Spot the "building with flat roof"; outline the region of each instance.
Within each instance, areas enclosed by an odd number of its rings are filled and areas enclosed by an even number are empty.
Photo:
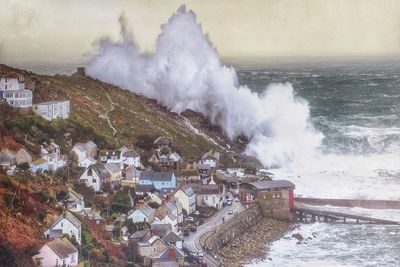
[[[41,116],[47,120],[51,121],[52,120],[59,118],[65,119],[69,118],[70,112],[70,101],[66,100],[64,101],[50,101],[37,104],[34,105],[33,110],[36,114]]]

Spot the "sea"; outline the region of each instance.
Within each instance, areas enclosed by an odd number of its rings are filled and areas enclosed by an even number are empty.
[[[233,64],[240,84],[247,86],[256,92],[262,94],[269,83],[291,83],[297,96],[308,102],[310,114],[310,124],[324,136],[320,150],[320,156],[316,158],[305,157],[296,159],[297,164],[270,170],[276,179],[287,179],[296,184],[295,195],[304,197],[400,200],[400,59],[383,59],[326,60],[300,61],[286,61],[238,63]],[[254,261],[246,266],[252,267],[271,266],[281,267],[290,266],[325,266],[400,266],[400,226],[364,225],[314,223],[298,225],[282,239],[271,244],[266,259]],[[380,210],[324,206],[319,208],[392,220],[400,222],[400,210]],[[64,65],[32,64],[28,66],[23,64],[19,65],[40,74],[71,74],[75,68],[73,64]],[[299,233],[305,238],[301,242],[291,236],[295,233]]]
[[[236,66],[239,81],[241,85],[246,85],[261,94],[265,89],[266,84],[291,82],[297,96],[305,99],[308,103],[311,115],[310,123],[324,135],[320,157],[309,160],[306,156],[304,161],[292,167],[271,170],[276,179],[287,179],[296,184],[295,195],[306,197],[365,199],[400,200],[400,59],[346,60],[303,62],[279,62],[272,64],[246,64]],[[282,239],[273,243],[265,260],[252,262],[248,267],[275,266],[372,266],[400,266],[400,226],[331,224],[321,223],[298,225]],[[392,220],[400,222],[400,210],[380,210],[324,206],[319,208]],[[301,242],[291,236],[295,233],[300,233],[305,239]]]

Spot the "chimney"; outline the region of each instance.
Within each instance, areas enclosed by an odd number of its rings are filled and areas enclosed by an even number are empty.
[[[172,245],[171,247],[170,245],[169,250],[169,254],[168,252],[169,258],[175,258],[175,251]]]
[[[150,229],[150,236],[153,237],[154,235],[154,229]]]

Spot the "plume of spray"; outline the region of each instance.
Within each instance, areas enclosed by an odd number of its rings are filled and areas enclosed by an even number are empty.
[[[245,86],[240,86],[234,68],[223,66],[216,50],[203,32],[201,25],[197,23],[195,14],[191,11],[186,11],[185,6],[181,6],[166,24],[162,25],[157,41],[155,51],[148,54],[141,54],[134,41],[132,35],[127,32],[127,27],[124,19],[120,18],[121,30],[121,40],[115,41],[105,38],[99,41],[97,50],[87,66],[87,74],[102,81],[114,84],[157,101],[174,112],[179,113],[189,109],[201,113],[212,123],[220,126],[231,139],[243,134],[251,139],[245,153],[257,157],[266,167],[285,166],[295,159],[311,153],[320,146],[322,135],[316,131],[309,122],[310,117],[308,103],[299,97],[295,96],[291,83],[268,85],[262,94],[255,93]]]

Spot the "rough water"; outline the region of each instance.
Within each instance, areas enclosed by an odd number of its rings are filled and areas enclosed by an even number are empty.
[[[288,168],[272,170],[276,178],[289,179],[296,184],[296,194],[304,196],[330,198],[400,199],[400,62],[393,61],[337,62],[298,64],[279,64],[267,66],[240,66],[238,72],[240,83],[260,92],[265,89],[265,84],[273,82],[290,82],[293,86],[295,93],[309,102],[312,124],[325,135],[318,156],[296,158]],[[272,244],[267,260],[247,265],[256,267],[265,266],[400,266],[400,226],[360,225],[333,225],[321,223],[301,225],[284,238]],[[319,207],[325,209],[346,212],[391,220],[400,221],[400,210],[374,210],[354,208]],[[291,237],[295,233],[300,233],[306,240],[301,242]]]

